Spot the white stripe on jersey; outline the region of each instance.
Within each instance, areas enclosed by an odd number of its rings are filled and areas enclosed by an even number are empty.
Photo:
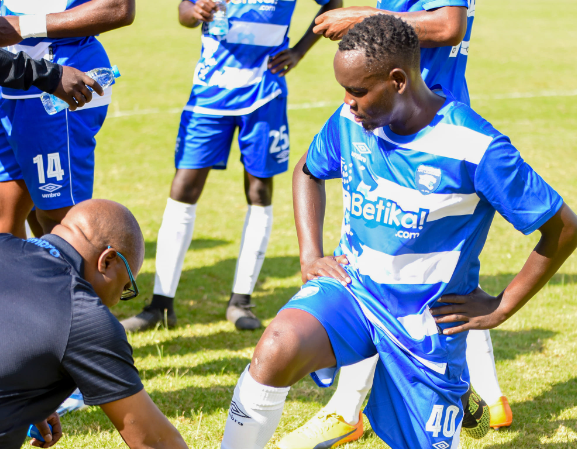
[[[269,47],[276,47],[282,44],[289,25],[279,25],[251,22],[246,22],[238,21],[231,21],[231,27],[226,37],[227,43],[253,45]]]
[[[20,14],[33,15],[56,13],[62,12],[66,10],[68,4],[68,0],[3,0],[3,6],[12,12]]]
[[[267,69],[268,59],[266,57],[260,67],[250,68],[223,67],[223,71],[215,71],[207,82],[201,80],[199,74],[204,68],[204,64],[197,64],[196,69],[192,84],[206,86],[214,86],[225,89],[233,89],[252,86],[252,85],[260,83],[265,72]]]
[[[483,134],[465,127],[442,123],[438,123],[431,132],[420,138],[414,141],[406,143],[399,143],[394,141],[387,137],[382,128],[375,129],[374,134],[381,138],[398,146],[412,150],[449,158],[459,160],[470,162],[478,165],[488,147],[492,141],[492,137]],[[350,111],[350,107],[345,104],[341,110],[341,116],[345,117],[360,126],[363,126],[354,120],[354,116]]]
[[[229,109],[223,110],[209,108],[198,106],[187,105],[182,109],[189,111],[204,114],[211,115],[232,116],[236,116],[245,115],[253,112],[257,109],[265,104],[275,98],[282,93],[281,89],[277,89],[277,90],[267,96],[260,99],[254,103],[249,107],[233,110]]]
[[[417,213],[421,210],[429,210],[429,214],[427,218],[427,222],[435,221],[446,217],[453,216],[472,215],[474,212],[480,200],[477,194],[440,194],[432,193],[428,195],[424,195],[419,191],[412,188],[402,186],[396,183],[374,175],[373,176],[377,183],[377,187],[373,190],[369,190],[364,196],[367,201],[376,202],[380,198],[396,202],[405,212],[409,211]],[[357,189],[360,192],[363,186],[362,182]]]

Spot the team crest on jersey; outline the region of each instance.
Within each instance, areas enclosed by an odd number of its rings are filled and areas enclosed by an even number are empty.
[[[438,187],[441,181],[441,176],[442,174],[441,169],[434,167],[424,165],[420,165],[417,169],[415,176],[415,183],[419,191],[424,195],[428,195],[434,192]]]

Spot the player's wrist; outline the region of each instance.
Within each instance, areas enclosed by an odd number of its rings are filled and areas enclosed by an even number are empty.
[[[47,37],[47,14],[40,14],[38,15],[25,15],[19,16],[19,21],[20,35],[23,39],[30,38]]]

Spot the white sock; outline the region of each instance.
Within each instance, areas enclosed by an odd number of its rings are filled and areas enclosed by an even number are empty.
[[[270,237],[273,220],[273,215],[272,206],[261,207],[249,205],[245,220],[243,231],[239,256],[237,261],[234,281],[232,291],[234,293],[251,295],[252,294],[262,266]]]
[[[280,421],[283,409],[290,387],[279,388],[262,385],[254,380],[249,372],[248,365],[236,385],[226,424],[221,449],[263,449],[272,437]]]
[[[358,423],[360,410],[364,401],[372,386],[375,371],[379,358],[378,353],[374,356],[352,365],[341,367],[337,389],[330,400],[325,409],[338,414],[350,425],[355,425]]]
[[[471,382],[476,391],[485,401],[489,405],[496,403],[502,395],[498,381],[495,363],[493,353],[492,343],[489,330],[473,330],[468,333],[466,356],[470,374]]]
[[[167,203],[157,241],[156,265],[155,283],[153,293],[169,297],[174,298],[180,277],[185,256],[191,242],[193,231],[196,212],[196,205],[179,202],[168,197]]]

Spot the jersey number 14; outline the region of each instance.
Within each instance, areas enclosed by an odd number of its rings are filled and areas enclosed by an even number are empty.
[[[44,184],[46,182],[46,178],[54,178],[58,181],[62,181],[63,177],[65,173],[61,166],[60,156],[59,153],[51,153],[47,155],[47,166],[46,177],[44,172],[44,164],[42,154],[40,154],[33,158],[33,161],[37,166],[39,182],[40,184]]]

